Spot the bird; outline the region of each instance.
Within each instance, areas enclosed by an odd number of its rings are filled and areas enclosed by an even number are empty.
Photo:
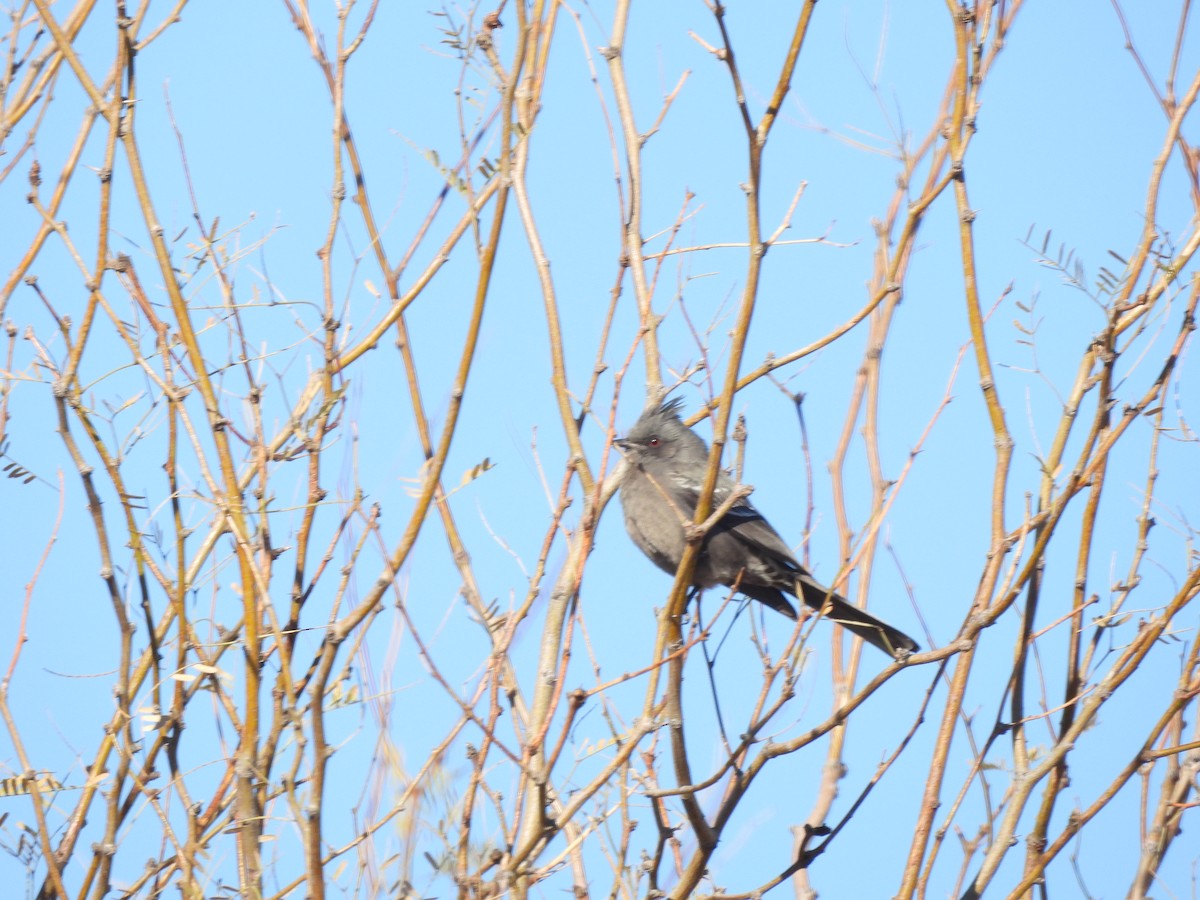
[[[836,622],[900,662],[921,648],[912,638],[820,584],[795,557],[783,539],[746,497],[738,498],[704,537],[692,578],[695,588],[730,587],[795,621],[798,613],[784,595],[791,594],[830,621]],[[706,471],[709,451],[705,441],[682,422],[679,412],[682,402],[679,398],[648,407],[624,437],[613,441],[625,458],[618,485],[627,533],[640,550],[661,569],[674,575],[686,549],[686,529],[693,521]],[[722,471],[718,477],[712,500],[714,510],[728,500],[738,485]]]

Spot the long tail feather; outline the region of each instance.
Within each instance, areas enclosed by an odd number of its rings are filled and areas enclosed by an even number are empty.
[[[797,584],[801,598],[809,607],[822,613],[824,617],[839,624],[889,655],[898,659],[920,650],[919,645],[908,635],[867,612],[851,604],[843,598],[809,578],[797,578]]]

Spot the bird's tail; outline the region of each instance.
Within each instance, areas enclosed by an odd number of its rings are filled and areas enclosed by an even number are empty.
[[[806,575],[797,577],[797,592],[806,605],[822,614],[824,618],[841,625],[850,631],[894,658],[898,659],[919,651],[920,647],[912,638],[896,628],[854,605]]]

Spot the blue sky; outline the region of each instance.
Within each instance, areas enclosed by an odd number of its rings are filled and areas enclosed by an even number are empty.
[[[1008,516],[1015,527],[1083,349],[1105,320],[1097,305],[1038,259],[1043,234],[1074,251],[1090,282],[1140,235],[1150,166],[1166,129],[1109,4],[1033,3],[1022,9],[987,85],[967,165],[984,308],[1000,301],[987,329],[1016,449]],[[277,426],[319,356],[322,269],[316,253],[328,228],[332,134],[324,82],[282,5],[261,3],[233,11],[210,3],[185,6],[182,21],[138,55],[137,128],[156,204],[197,324],[219,315],[220,294],[208,268],[187,258],[199,241],[171,107],[204,223],[219,220],[235,289],[263,365],[268,426]],[[770,250],[743,367],[819,339],[865,303],[874,249],[873,220],[884,215],[896,178],[895,143],[916,141],[932,126],[952,59],[952,34],[942,5],[822,1],[766,154],[763,223],[772,232],[804,182],[787,239],[826,238]],[[66,517],[35,594],[12,704],[31,755],[73,784],[112,708],[113,628],[80,481],[56,436],[49,389],[19,342],[7,452],[43,480],[3,485],[10,514],[0,549],[13,616],[56,518],[56,470],[64,470]],[[552,393],[541,295],[515,208],[511,207],[460,428],[445,471],[448,486],[486,457],[496,467],[455,492],[451,501],[485,597],[505,608],[521,600],[551,517],[540,473],[556,492],[566,453]],[[621,215],[604,117],[588,64],[598,71],[604,111],[616,115],[601,54],[613,10],[600,3],[561,17],[530,160],[530,192],[559,295],[571,389],[584,390],[619,269]],[[678,245],[745,241],[745,146],[726,71],[689,32],[716,44],[716,27],[701,3],[635,4],[624,54],[639,128],[647,129],[685,70],[689,77],[645,151],[645,234],[667,230],[692,192]],[[346,104],[390,258],[400,257],[444,183],[437,166],[458,154],[457,88],[489,112],[497,98],[486,72],[462,70],[439,30],[449,21],[415,4],[385,3],[350,69]],[[928,644],[953,640],[973,595],[987,548],[993,450],[971,358],[882,528],[900,566],[881,553],[870,585],[871,608]],[[886,475],[897,478],[946,392],[960,348],[968,341],[955,213],[947,194],[924,222],[885,355],[879,441]],[[399,359],[389,336],[350,373],[345,427],[325,451],[326,541],[356,481],[382,509],[385,542],[400,539],[422,461]],[[647,664],[669,581],[629,544],[614,504],[604,515],[580,593],[589,643],[576,646],[568,684],[588,686]],[[935,733],[929,722],[811,875],[824,896],[889,896],[895,890]],[[837,572],[839,548],[828,473],[867,337],[864,327],[776,375],[792,392],[802,391],[814,474],[814,527],[806,549],[818,578]],[[824,757],[822,744],[780,761],[746,801],[711,864],[716,884],[747,891],[788,863],[791,825],[806,816]],[[682,372],[701,355],[678,299],[723,366],[745,270],[744,248],[674,256],[663,268],[655,298],[666,365]],[[765,379],[734,400],[750,426],[746,476],[758,507],[793,545],[804,538],[806,491],[795,410]],[[460,581],[436,520],[429,521],[400,582],[439,667],[464,690],[475,683],[486,644],[458,597]],[[356,669],[390,660],[391,734],[413,769],[458,714],[431,680],[402,625],[386,613]],[[443,418],[477,270],[465,245],[411,309],[410,320],[428,413]],[[1137,609],[1162,605],[1186,573],[1196,498],[1195,440],[1163,442],[1155,531]],[[837,818],[909,729],[934,670],[904,671],[871,700],[850,736]],[[1146,425],[1115,458],[1089,574],[1102,599],[1128,568],[1145,481]],[[1140,743],[1137,686],[1106,709],[1058,810],[1089,803]],[[330,715],[341,742],[326,814],[332,841],[346,839],[375,749],[372,713],[353,704]],[[794,14],[731,6],[726,16],[754,114],[772,88]],[[1086,831],[1077,851],[1093,892],[1127,883],[1139,846],[1136,791],[1127,792]],[[338,236],[332,288],[354,340],[381,316],[380,280],[352,205]],[[131,491],[147,496],[144,529],[169,528],[161,466],[164,414],[140,401],[116,416],[113,435],[144,429],[125,466]],[[1018,618],[1011,612],[987,633],[965,707],[985,737],[1006,675]],[[83,371],[94,408],[116,407],[150,387],[113,337],[98,335]],[[715,672],[726,716],[734,721],[756,694],[760,668],[742,615],[723,648]],[[53,185],[87,100],[65,71],[35,146],[46,183]],[[94,132],[61,217],[90,261],[104,132]],[[0,270],[12,271],[38,222],[17,172],[0,184]],[[1173,45],[1177,10],[1130,4],[1127,14],[1139,50],[1160,85]],[[812,726],[829,711],[828,642],[819,630],[784,736]],[[53,241],[31,270],[57,309],[78,315],[87,294],[62,245]],[[111,245],[152,273],[151,244],[120,165]],[[606,415],[618,368],[637,336],[636,307],[626,278],[594,411]],[[707,679],[699,666],[688,672],[689,734],[699,769],[716,763]],[[234,735],[198,725],[188,744],[193,779],[218,778]],[[235,570],[206,567],[193,614],[231,624]],[[1196,214],[1178,166],[1161,191],[1159,225],[1173,236],[1187,234]],[[4,315],[65,356],[38,297],[19,287]],[[847,461],[848,512],[859,530],[872,504],[863,446],[856,440]],[[1074,577],[1070,543],[1047,567],[1046,623],[1065,612]],[[298,524],[304,482],[299,467],[273,482],[280,539]],[[1175,307],[1149,324],[1161,331],[1146,363],[1120,372],[1130,400],[1154,379],[1153,356],[1174,336]],[[603,758],[601,710],[589,708],[576,734],[580,780]],[[111,58],[112,22],[97,13],[78,45],[96,78]],[[1177,675],[1184,642],[1138,671],[1157,704]],[[463,206],[455,193],[400,284],[407,289]],[[645,400],[637,357],[618,400],[618,432],[633,423]],[[518,671],[533,681],[542,605],[517,637]],[[127,865],[159,851],[154,813],[143,810],[125,840],[147,842]],[[1185,893],[1196,860],[1179,845],[1161,882]],[[641,710],[642,681],[609,694],[627,723]],[[1184,357],[1176,398],[1180,418],[1195,421],[1195,392]],[[943,799],[948,804],[970,765],[960,733]],[[952,893],[957,865],[946,858],[934,872],[929,895]],[[517,17],[509,8],[495,40],[508,60]],[[595,418],[583,438],[597,468],[605,439]],[[294,832],[280,821],[278,852],[295,869]],[[352,576],[361,595],[381,571],[373,557]],[[1065,853],[1052,871],[1068,896],[1076,887]],[[708,396],[700,380],[679,390],[689,411]],[[1179,77],[1185,86],[1200,61],[1189,39]],[[16,884],[23,867],[0,854],[0,881]],[[963,828],[979,820],[979,791],[968,792]],[[185,514],[201,529],[211,512],[196,499]],[[417,864],[429,896],[451,889]],[[312,10],[332,44],[332,7]],[[788,623],[766,619],[772,643],[782,645]],[[223,329],[206,333],[213,354],[226,353]],[[1014,853],[996,887],[1011,883],[1021,858]],[[1037,367],[1024,330],[1037,322]],[[1062,640],[1043,647],[1051,671]],[[493,126],[483,140],[492,156],[500,136]],[[448,771],[467,772],[460,745]],[[231,410],[241,382],[227,373]],[[17,766],[5,735],[0,762]],[[884,664],[863,654],[864,675]],[[161,302],[160,281],[144,285]]]

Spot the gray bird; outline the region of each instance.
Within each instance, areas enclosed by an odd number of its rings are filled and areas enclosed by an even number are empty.
[[[693,577],[695,587],[729,586],[794,620],[797,614],[783,593],[787,592],[898,660],[920,649],[911,637],[859,608],[817,582],[797,560],[780,536],[746,498],[741,498],[705,536]],[[676,399],[646,410],[624,439],[614,441],[627,458],[620,480],[620,493],[627,531],[636,545],[660,568],[674,575],[686,546],[684,523],[693,521],[707,465],[708,447],[679,417],[680,400]],[[736,484],[721,472],[714,492],[713,509],[729,498]]]

